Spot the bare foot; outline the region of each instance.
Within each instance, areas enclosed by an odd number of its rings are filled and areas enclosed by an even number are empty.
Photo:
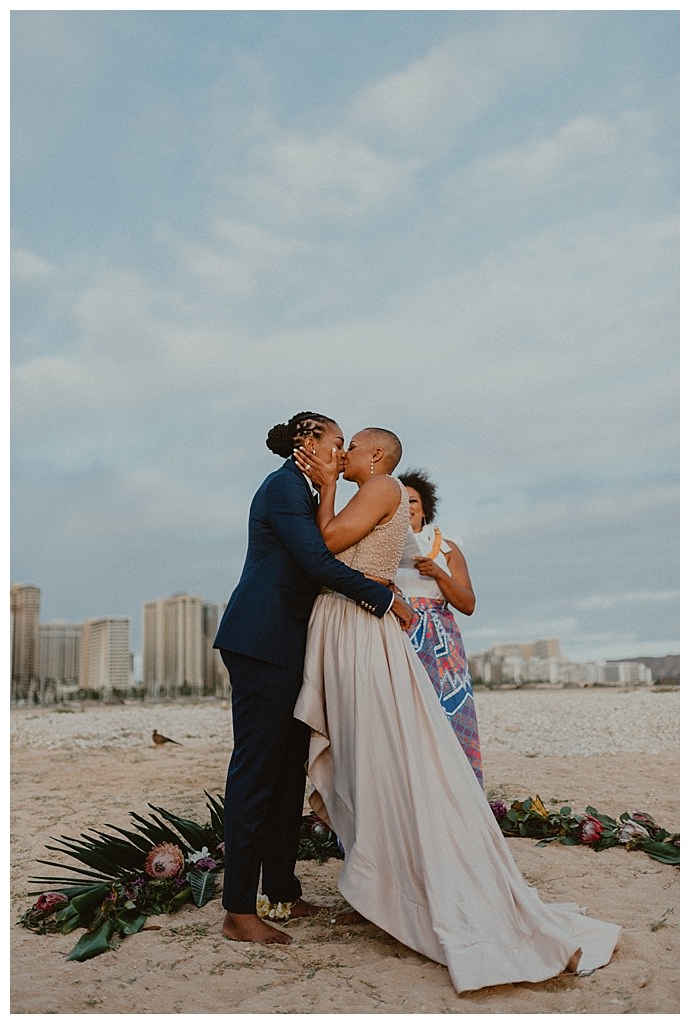
[[[266,944],[292,944],[292,938],[288,935],[262,920],[255,914],[236,914],[227,912],[222,927],[222,933],[228,940],[254,942]]]
[[[331,923],[339,925],[349,925],[364,924],[368,921],[360,913],[355,910],[351,909],[352,910],[340,912],[331,918]]]
[[[571,957],[566,966],[566,970],[573,973],[577,972],[578,968],[582,955],[582,950],[578,949]]]
[[[301,898],[291,905],[290,918],[313,917],[325,911],[331,911],[328,907],[311,904]]]

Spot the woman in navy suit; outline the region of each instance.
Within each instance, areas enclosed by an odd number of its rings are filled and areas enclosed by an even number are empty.
[[[257,491],[250,506],[247,553],[241,577],[228,602],[214,642],[228,670],[232,689],[233,751],[228,770],[225,799],[224,935],[230,939],[268,943],[290,943],[290,936],[257,917],[256,902],[260,875],[263,892],[272,903],[292,903],[291,916],[307,916],[320,910],[303,900],[300,882],[294,874],[305,792],[305,771],[310,735],[309,727],[293,718],[294,705],[301,687],[308,621],[314,601],[322,586],[343,593],[380,618],[391,609],[405,626],[414,618],[408,606],[387,587],[342,564],[328,550],[315,523],[316,498],[307,477],[298,468],[291,454],[299,446],[327,461],[344,448],[343,430],[330,417],[305,411],[270,429],[266,442],[269,449],[287,460],[265,479]]]

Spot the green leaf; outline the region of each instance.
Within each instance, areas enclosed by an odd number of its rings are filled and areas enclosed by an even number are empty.
[[[107,823],[106,827],[113,829],[121,835],[127,838],[134,850],[138,851],[143,861],[151,848],[151,842],[147,837],[142,834],[123,829]],[[117,840],[113,837],[108,837],[113,842],[117,842],[121,844],[121,841]],[[105,837],[105,833],[98,833],[103,837]],[[124,849],[124,844],[119,847]]]
[[[83,917],[70,903],[66,907],[62,908],[56,913],[55,918],[56,923],[63,934],[67,934],[79,927],[87,927],[91,922],[91,917]]]
[[[101,872],[89,871],[83,868],[78,875],[66,876],[58,876],[32,877],[28,883],[33,885],[49,886],[51,891],[55,891],[56,887],[70,886],[75,887],[92,885],[95,881],[101,884],[114,882],[118,876],[105,875]],[[39,860],[38,863],[65,869],[65,865],[61,863],[43,860]],[[77,867],[69,870],[78,871]],[[58,891],[64,891],[61,887]],[[41,892],[46,890],[41,888]]]
[[[193,899],[198,908],[203,906],[212,899],[216,889],[217,873],[210,871],[204,871],[194,868],[187,873],[186,877],[189,882]]]
[[[64,854],[97,871],[103,877],[116,878],[127,872],[140,870],[143,861],[142,852],[131,845],[117,838],[103,833],[95,832],[96,838],[82,834],[81,839],[74,839],[64,836],[58,841],[52,837],[54,842],[61,842],[60,846],[45,845],[47,849]]]
[[[207,805],[209,810],[211,821],[211,826],[216,839],[219,843],[224,840],[224,801],[218,796],[214,798],[205,790],[205,795],[207,798]]]
[[[84,919],[90,919],[95,911],[111,892],[110,886],[106,885],[95,886],[72,898],[69,905]]]
[[[91,932],[86,932],[79,940],[68,956],[67,960],[74,960],[82,962],[115,947],[110,941],[115,933],[117,924],[111,919],[106,919],[98,928]]]
[[[159,807],[153,805],[149,805],[152,809],[156,811],[166,820],[170,822],[188,844],[192,850],[196,851],[200,849],[209,842],[209,828],[206,826],[201,826],[190,820],[179,817]]]
[[[117,913],[115,919],[117,923],[117,930],[124,935],[134,934],[140,931],[146,923],[147,915],[141,913],[134,907],[123,910]]]
[[[133,812],[129,813],[136,823],[136,827],[151,840],[152,847],[167,842],[177,846],[181,845],[181,841],[180,836],[167,825],[162,822],[154,816],[151,816],[151,820],[145,818]]]
[[[663,863],[678,865],[680,864],[680,847],[671,842],[659,842],[652,840],[643,840],[638,844],[638,848],[644,850],[651,858]]]
[[[596,849],[601,850],[616,847],[614,846],[620,845],[616,836],[603,834],[596,844]]]

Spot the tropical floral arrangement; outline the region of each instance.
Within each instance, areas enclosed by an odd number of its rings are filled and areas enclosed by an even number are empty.
[[[80,926],[87,929],[68,956],[68,960],[84,961],[115,947],[117,938],[138,932],[145,926],[148,916],[173,913],[189,901],[201,907],[215,895],[218,874],[224,865],[223,808],[221,799],[206,794],[211,823],[201,825],[149,804],[154,813],[148,820],[130,811],[135,831],[108,825],[117,835],[93,830],[95,839],[83,834],[79,840],[63,837],[58,846],[47,845],[47,849],[64,854],[78,861],[82,867],[72,876],[31,878],[29,884],[50,885],[51,889],[42,893],[20,920],[26,927],[41,933],[51,932],[70,933]],[[64,864],[39,859],[41,864],[64,869]]]
[[[660,862],[675,865],[680,864],[680,834],[668,832],[659,826],[649,814],[639,811],[624,813],[616,820],[588,806],[583,814],[575,814],[568,805],[556,810],[548,810],[539,796],[507,805],[503,800],[488,801],[504,835],[511,837],[527,837],[539,839],[538,846],[555,841],[568,845],[584,844],[597,851],[623,844],[628,851],[638,849]]]
[[[75,840],[64,836],[46,848],[77,860],[81,866],[70,876],[30,878],[29,883],[51,888],[29,893],[38,898],[20,920],[25,927],[40,933],[70,933],[80,927],[86,929],[66,959],[83,961],[116,947],[118,939],[144,929],[148,916],[174,913],[190,901],[201,908],[215,895],[219,874],[224,866],[223,799],[206,794],[210,821],[204,826],[149,804],[153,813],[148,819],[130,811],[133,827],[127,830],[106,824],[116,835],[96,830]],[[645,812],[623,813],[617,821],[589,807],[579,816],[566,806],[549,811],[538,796],[507,805],[503,800],[488,801],[504,836],[537,838],[539,845],[555,841],[570,845],[583,844],[597,851],[622,844],[629,850],[640,849],[661,863],[680,864],[680,837],[661,828]],[[344,850],[336,834],[313,813],[302,818],[298,859],[324,862],[331,857],[343,859]],[[287,921],[290,915],[291,904],[271,904],[265,894],[257,897],[258,916]],[[39,859],[39,863],[65,870],[64,863]]]

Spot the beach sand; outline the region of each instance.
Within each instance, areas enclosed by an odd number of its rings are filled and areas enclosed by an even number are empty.
[[[175,915],[149,918],[150,928],[123,940],[117,949],[83,963],[65,960],[82,931],[63,936],[34,934],[16,923],[30,904],[28,877],[50,872],[36,860],[56,857],[44,848],[50,837],[78,837],[86,828],[128,827],[130,810],[147,816],[149,803],[202,822],[207,819],[205,792],[222,793],[231,743],[230,708],[219,702],[174,702],[73,709],[23,708],[11,712],[11,1013],[34,1014],[408,1014],[412,1013],[589,1014],[677,1014],[680,1010],[679,933],[679,870],[622,847],[596,852],[582,846],[538,845],[530,839],[508,839],[511,851],[525,876],[548,902],[575,901],[594,916],[622,925],[622,941],[610,964],[588,976],[563,975],[543,983],[498,986],[463,995],[455,993],[445,968],[409,950],[373,925],[332,926],[331,912],[285,925],[295,943],[289,947],[227,942],[219,933],[223,910],[217,897],[201,909],[189,904]],[[512,800],[539,794],[549,807],[552,799],[581,813],[588,804],[611,816],[643,809],[669,831],[679,830],[679,693],[646,690],[478,691],[476,696],[488,796]],[[333,860],[321,865],[309,861],[297,865],[307,899],[331,908],[345,906],[336,889],[341,862]],[[154,728],[182,744],[155,747],[150,738]]]

